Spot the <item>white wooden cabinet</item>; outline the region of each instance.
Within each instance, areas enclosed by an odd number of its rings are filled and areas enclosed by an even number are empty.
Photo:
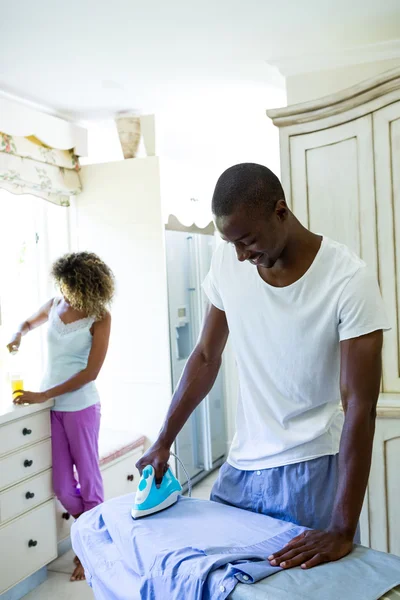
[[[0,548],[6,550],[0,565],[0,595],[56,558],[57,548],[55,509],[51,481],[50,403],[26,408],[7,407],[0,411]]]
[[[54,511],[54,501],[50,500],[34,510],[28,512],[19,518],[0,528],[0,547],[5,550],[0,566],[0,589],[5,591],[46,565],[57,557],[56,530]]]
[[[400,556],[400,424],[400,408],[396,410],[382,409],[377,420],[373,455],[368,492],[368,513],[369,539],[371,547],[381,551],[390,552]]]
[[[382,392],[378,405],[378,413],[370,481],[361,519],[362,541],[377,549],[400,554],[400,391],[400,127],[400,68],[326,98],[295,106],[269,111],[269,115],[280,129],[281,163],[282,180],[288,204],[303,224],[313,230],[346,244],[362,257],[377,274],[392,330],[384,336]]]
[[[291,205],[294,212],[305,226],[316,232],[320,232],[347,245],[360,255],[377,271],[376,217],[375,206],[373,152],[372,116],[368,116],[327,129],[292,137],[290,154],[292,185]]]
[[[104,486],[105,500],[116,497],[136,492],[140,478],[140,476],[135,466],[136,462],[140,459],[143,454],[143,446],[123,456],[102,468],[102,474]]]
[[[400,304],[400,100],[373,112],[373,128],[375,151],[374,155],[376,188],[376,200],[378,208],[378,216],[377,229],[379,245],[379,274],[380,284],[392,329],[386,335],[383,359],[383,391],[400,393],[400,324],[399,320]]]

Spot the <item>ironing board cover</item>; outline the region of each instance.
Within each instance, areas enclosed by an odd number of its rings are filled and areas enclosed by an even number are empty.
[[[335,600],[347,597],[351,588],[351,600],[377,600],[400,583],[400,558],[357,546],[352,554],[338,562],[326,564],[310,570],[293,569],[286,571],[270,567],[265,560],[252,561],[251,557],[260,551],[261,544],[255,543],[249,561],[234,561],[238,549],[242,550],[248,524],[248,541],[250,545],[260,534],[260,527],[265,540],[269,529],[273,540],[281,542],[285,535],[291,535],[294,526],[270,518],[210,502],[183,498],[168,510],[138,521],[131,520],[130,511],[135,495],[129,495],[121,498],[113,499],[83,515],[72,527],[72,543],[86,570],[88,582],[93,588],[97,600],[149,600],[160,595],[154,596],[154,578],[161,586],[161,595],[166,589],[169,600],[180,600],[184,597],[193,600],[219,599],[244,600],[256,600],[268,598],[275,600]],[[207,575],[200,571],[205,562],[211,567]],[[192,566],[184,571],[185,577],[179,575],[182,564]],[[201,587],[196,584],[202,577],[209,586]],[[221,546],[211,545],[216,538]],[[200,549],[202,538],[208,542]],[[268,577],[262,581],[254,582],[263,577]],[[184,548],[180,540],[186,540]],[[212,587],[213,582],[219,585]]]

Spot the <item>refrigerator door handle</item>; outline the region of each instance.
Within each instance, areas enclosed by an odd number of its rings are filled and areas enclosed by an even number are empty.
[[[192,450],[193,462],[196,467],[200,469],[204,468],[202,460],[204,458],[200,456],[199,450],[198,427],[198,407],[192,415],[191,420],[192,442]]]
[[[203,430],[203,440],[204,458],[203,456],[204,464],[204,470],[208,471],[212,470],[212,457],[211,438],[211,434],[209,402],[209,397],[207,396],[204,400],[202,404],[203,420],[204,425]]]

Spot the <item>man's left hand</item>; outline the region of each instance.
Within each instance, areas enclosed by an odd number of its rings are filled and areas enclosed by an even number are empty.
[[[268,557],[269,562],[273,566],[279,566],[285,569],[300,566],[304,569],[311,568],[323,563],[339,560],[351,552],[353,548],[353,540],[339,532],[331,531],[308,530],[293,539],[280,551]]]
[[[18,405],[35,404],[46,402],[47,398],[45,394],[41,392],[36,393],[28,391],[18,390],[14,393],[19,395],[13,400],[14,404]]]

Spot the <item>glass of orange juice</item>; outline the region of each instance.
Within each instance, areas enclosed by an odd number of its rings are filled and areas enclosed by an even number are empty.
[[[13,400],[14,400],[22,395],[20,391],[23,391],[23,380],[21,375],[16,373],[17,374],[12,374],[11,379],[11,383]]]

